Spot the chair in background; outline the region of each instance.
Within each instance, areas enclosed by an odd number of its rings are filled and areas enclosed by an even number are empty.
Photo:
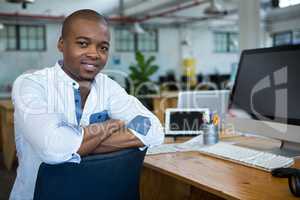
[[[224,83],[230,80],[230,74],[221,74],[223,75],[217,74],[213,74],[209,76],[210,82],[211,82],[215,83],[218,87],[218,89],[223,89],[224,85]]]
[[[168,73],[167,73],[166,77],[166,81],[165,85],[167,86],[168,91],[176,91],[180,90],[180,83],[177,82],[176,77],[174,72],[170,72]]]
[[[202,74],[197,74],[197,82],[198,84],[204,81],[204,78]]]
[[[159,78],[158,82],[160,85],[166,82],[166,77],[164,76],[159,76]]]
[[[166,76],[166,82],[176,82],[176,78],[174,73],[168,73]]]
[[[83,158],[80,164],[74,163],[65,163],[53,165],[42,163],[39,169],[34,194],[34,200],[63,200],[70,199],[74,200],[91,199],[116,200],[139,200],[139,183],[141,170],[146,150],[141,151],[137,148],[134,148],[106,154],[102,154],[90,156]]]
[[[218,90],[218,87],[215,83],[211,82],[202,82],[198,84],[194,90]]]

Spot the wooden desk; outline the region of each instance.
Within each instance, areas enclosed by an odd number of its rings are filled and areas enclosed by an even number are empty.
[[[237,164],[208,156],[195,152],[183,152],[179,153],[174,153],[146,156],[143,170],[141,178],[141,200],[174,200],[229,199],[249,199],[281,200],[296,199],[289,191],[288,183],[287,179],[273,178],[270,173]],[[242,137],[241,141],[245,143],[249,142],[256,143],[257,137],[255,140],[247,138],[246,141]],[[300,168],[300,163],[298,160],[295,165]]]
[[[1,136],[0,134],[2,141],[2,149],[5,167],[9,170],[10,170],[16,158],[16,150],[14,136],[13,115],[13,111],[14,111],[12,103],[10,100],[1,100],[0,103],[0,113],[1,123],[0,121],[1,127]]]
[[[177,106],[178,92],[165,92],[160,95],[152,97],[153,101],[154,112],[155,114],[159,119],[162,124],[164,124],[165,112],[166,109],[169,108],[176,108]]]

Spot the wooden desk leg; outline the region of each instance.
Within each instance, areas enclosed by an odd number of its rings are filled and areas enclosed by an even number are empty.
[[[2,131],[3,152],[3,156],[5,167],[9,170],[12,168],[13,164],[16,159],[16,150],[14,136],[14,129],[12,120],[13,118],[12,117],[13,113],[9,113],[3,114],[3,111],[2,114]]]
[[[155,114],[163,125],[164,121],[164,113],[166,108],[164,107],[166,107],[164,102],[162,101],[166,101],[161,98],[154,98],[153,101],[154,112]]]
[[[1,115],[2,110],[0,107],[0,153],[3,152],[2,147],[3,149],[2,144],[3,144],[2,139],[3,135],[2,137],[2,125],[3,127],[1,117],[2,113]]]
[[[5,164],[7,169],[9,170],[11,169],[16,158],[16,149],[14,139],[14,135],[13,126],[11,126],[8,128],[7,135],[8,133],[6,140],[4,140],[3,150],[3,154],[6,155],[2,157],[4,157],[4,164]]]

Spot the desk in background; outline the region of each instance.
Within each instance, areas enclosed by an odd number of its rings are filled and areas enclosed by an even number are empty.
[[[158,118],[162,124],[164,124],[165,112],[166,109],[169,108],[176,108],[177,106],[178,92],[163,92],[161,95],[152,97],[153,101],[153,105],[154,113]]]
[[[141,178],[141,200],[183,200],[234,199],[252,200],[257,199],[287,200],[292,199],[297,199],[290,193],[287,179],[281,179],[272,177],[270,173],[244,166],[228,161],[226,161],[201,154],[198,152],[182,152],[178,153],[174,153],[146,156]],[[254,146],[258,144],[261,150],[271,148],[280,144],[278,141],[268,140],[251,137],[239,137],[232,140],[244,146]],[[300,162],[296,161],[296,167],[300,168]]]
[[[14,137],[13,114],[13,110],[14,112],[13,106],[11,100],[0,100],[0,125],[1,123],[0,130],[0,134],[2,142],[2,150],[5,167],[9,170],[10,170],[16,158],[16,150]]]

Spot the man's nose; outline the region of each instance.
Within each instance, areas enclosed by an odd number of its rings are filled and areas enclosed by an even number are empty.
[[[98,59],[99,58],[99,54],[97,50],[97,47],[93,46],[91,46],[88,48],[87,55],[87,56],[94,59]]]

